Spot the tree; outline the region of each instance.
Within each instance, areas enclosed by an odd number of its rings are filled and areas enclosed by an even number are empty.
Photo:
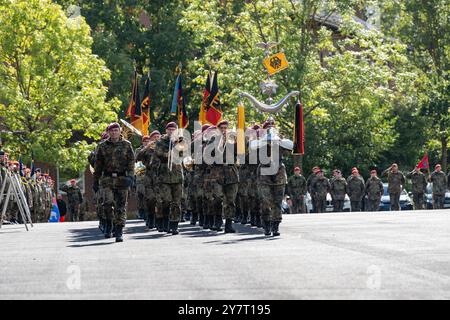
[[[255,45],[259,42],[275,41],[279,44],[275,50],[284,50],[290,63],[289,68],[274,77],[280,86],[279,91],[280,96],[292,90],[300,90],[305,110],[306,144],[305,166],[310,167],[316,164],[329,168],[338,167],[349,171],[351,167],[357,165],[364,169],[379,161],[381,153],[392,148],[398,136],[395,130],[396,117],[392,117],[395,106],[411,106],[417,95],[417,75],[406,57],[406,47],[394,39],[388,39],[379,31],[355,16],[360,9],[361,1],[298,1],[286,0],[270,1],[266,0],[252,1],[209,1],[189,0],[180,24],[190,32],[196,46],[203,49],[188,66],[191,73],[197,73],[196,82],[203,83],[206,72],[210,67],[219,69],[225,116],[233,120],[239,91],[248,91],[255,95],[260,81],[264,79],[264,71],[261,63],[263,52]],[[281,132],[290,137],[292,133],[293,110],[292,103],[290,108],[286,108],[276,116]],[[247,106],[247,120],[261,122],[264,116]],[[201,97],[191,97],[197,106]]]
[[[116,118],[118,102],[115,98],[106,102],[107,88],[104,83],[110,80],[110,73],[104,62],[91,52],[92,40],[89,27],[81,16],[68,19],[60,6],[48,0],[0,0],[0,118],[7,131],[18,133],[8,137],[7,148],[15,156],[22,154],[29,155],[33,151],[36,159],[67,168],[80,169],[85,166],[87,154],[92,147],[88,142],[97,139],[108,123]]]
[[[382,29],[386,34],[396,37],[408,45],[408,57],[421,71],[421,78],[424,85],[418,105],[416,116],[424,118],[428,125],[428,130],[424,132],[428,137],[428,148],[433,149],[439,145],[441,162],[445,171],[448,165],[448,142],[450,138],[450,84],[449,79],[450,61],[450,28],[449,19],[450,3],[445,0],[433,0],[427,1],[413,0],[407,1],[389,0],[377,1]]]

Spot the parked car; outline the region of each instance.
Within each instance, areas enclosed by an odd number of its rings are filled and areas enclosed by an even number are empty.
[[[325,212],[333,212],[333,207],[331,194],[329,192],[327,195]],[[306,202],[307,213],[312,213],[312,209],[313,209],[311,197],[309,193],[309,191],[306,196]],[[345,195],[344,205],[343,210],[345,212],[349,212],[351,209],[351,204],[348,195]]]
[[[413,203],[408,193],[405,189],[403,189],[400,195],[400,206],[401,210],[413,210]],[[390,206],[391,206],[389,193],[388,192],[388,185],[387,183],[383,183],[384,192],[381,199],[380,206],[380,211],[390,211]]]
[[[428,183],[426,190],[425,198],[426,208],[429,209],[433,209],[432,190],[432,183]],[[447,191],[445,195],[444,208],[446,209],[450,208],[450,191]]]

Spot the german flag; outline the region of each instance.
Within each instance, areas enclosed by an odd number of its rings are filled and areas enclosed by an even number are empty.
[[[207,104],[207,107],[205,117],[206,121],[212,124],[213,125],[217,125],[217,123],[221,120],[222,116],[222,112],[221,107],[219,96],[219,91],[217,77],[217,70],[214,75],[213,81],[210,92]]]
[[[295,107],[295,112],[294,133],[294,147],[293,154],[305,155],[304,154],[305,134],[304,130],[303,113],[303,109],[302,104],[299,99]]]
[[[134,74],[134,78],[132,88],[132,94],[128,109],[127,110],[126,117],[130,118],[130,122],[134,127],[142,132],[142,112],[140,100],[139,89],[139,85],[137,77],[137,73],[135,70]]]
[[[145,86],[143,99],[141,104],[142,116],[142,129],[141,131],[144,136],[148,134],[150,122],[150,77],[148,77],[145,82]]]
[[[171,111],[172,114],[176,114],[177,116],[179,128],[183,128],[183,129],[187,127],[189,123],[187,115],[184,96],[182,88],[182,78],[181,74],[178,74],[176,81],[174,90],[174,94],[172,102]]]
[[[211,73],[208,73],[206,81],[205,88],[203,93],[203,97],[200,109],[199,118],[199,120],[202,125],[206,123],[206,111],[210,95],[211,87]]]

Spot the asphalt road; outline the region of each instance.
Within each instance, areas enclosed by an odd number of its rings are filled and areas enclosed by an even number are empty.
[[[28,232],[20,225],[3,226],[0,230],[0,299],[276,299],[450,299],[450,210],[443,211],[286,215],[280,229],[282,236],[266,238],[261,231],[251,227],[238,225],[236,234],[226,234],[203,230],[185,223],[181,225],[181,233],[175,236],[144,230],[143,222],[134,220],[128,222],[123,243],[114,243],[114,239],[103,239],[96,222],[37,224]]]

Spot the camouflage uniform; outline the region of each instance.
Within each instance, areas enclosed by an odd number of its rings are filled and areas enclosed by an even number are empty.
[[[157,206],[157,197],[156,172],[159,165],[159,160],[158,160],[152,156],[155,151],[156,141],[152,141],[147,147],[142,149],[136,153],[136,160],[140,161],[144,164],[145,168],[144,187],[145,185],[145,208],[147,212],[147,225],[149,229],[153,229],[155,226],[155,218],[163,219],[162,211],[160,207]]]
[[[251,173],[249,165],[246,163],[239,166],[239,179],[237,201],[237,211],[238,213],[236,217],[236,221],[240,221],[242,224],[246,224],[248,220],[248,215],[250,211],[249,196],[252,180]],[[256,215],[251,215],[251,221],[252,225],[256,226]]]
[[[167,134],[165,134],[156,143],[154,152],[152,158],[152,162],[154,162],[156,167],[156,177],[155,186],[157,189],[157,198],[158,206],[162,209],[157,218],[158,231],[172,232],[174,234],[178,233],[177,229],[181,216],[181,205],[183,176],[181,164],[173,163],[171,172],[169,169],[168,162],[170,144],[173,144],[171,137]],[[175,146],[172,145],[172,149],[175,153]]]
[[[316,203],[316,199],[315,199],[311,189],[312,184],[314,184],[315,180],[317,177],[316,173],[311,173],[308,178],[307,181],[307,190],[309,193],[311,197],[312,207],[312,213],[317,213]]]
[[[212,230],[221,231],[223,220],[223,215],[227,222],[225,232],[234,232],[229,222],[234,218],[236,211],[236,199],[238,190],[239,178],[238,169],[236,165],[236,144],[230,144],[226,142],[222,143],[221,137],[215,134],[207,143],[204,152],[208,152],[208,155],[216,156],[215,152],[219,152],[218,158],[222,159],[223,163],[215,163],[207,165],[204,180],[204,193],[206,204],[205,222],[203,228],[208,227]],[[226,164],[226,156],[228,148],[234,148],[234,163]],[[212,146],[215,151],[209,152]]]
[[[368,206],[367,211],[379,211],[379,207],[382,195],[383,195],[384,189],[383,184],[380,178],[379,178],[375,176],[374,177],[370,177],[366,182],[365,187],[365,193],[367,194],[368,198]]]
[[[251,224],[251,219],[253,216],[255,221],[258,219],[262,221],[261,212],[261,200],[260,195],[258,191],[258,179],[257,175],[258,169],[258,164],[248,164],[247,166],[249,173],[250,179],[249,183],[248,198],[247,200],[249,204],[250,216],[250,222]],[[243,222],[247,223],[249,222],[241,219],[241,225]]]
[[[98,185],[98,190],[94,191],[94,195],[93,200],[95,204],[96,211],[97,217],[99,221],[99,229],[103,232],[105,231],[106,217],[104,213],[103,206],[102,204],[104,199],[103,194],[103,189],[99,186]],[[90,154],[88,157],[88,161],[92,168],[96,167],[95,166],[96,154],[98,149],[98,145]]]
[[[147,212],[145,202],[145,175],[139,173],[137,174],[136,175],[136,190],[138,213],[138,218],[146,220],[147,218]],[[137,157],[138,154],[143,150],[144,146],[141,146],[135,150],[136,160],[136,162],[140,161]]]
[[[257,172],[259,196],[261,200],[261,215],[265,232],[265,235],[270,235],[270,231],[275,235],[279,235],[278,229],[282,219],[282,202],[284,198],[286,183],[287,185],[287,179],[286,168],[282,161],[283,156],[286,156],[291,153],[290,151],[285,149],[280,146],[279,151],[278,159],[273,159],[271,163],[279,163],[278,171],[272,175],[266,175],[261,171],[268,168],[271,165],[259,164]],[[271,153],[271,147],[267,148],[269,158],[275,158]]]
[[[130,142],[121,137],[118,142],[113,142],[110,138],[100,143],[98,146],[95,163],[94,183],[99,183],[103,191],[103,201],[102,205],[106,219],[106,237],[110,237],[113,222],[116,230],[116,242],[117,240],[117,229],[120,235],[123,227],[125,226],[127,216],[126,213],[128,190],[132,183],[134,174],[134,164],[135,156]]]
[[[340,177],[338,178],[334,178],[331,180],[330,187],[330,193],[332,198],[333,206],[333,211],[336,212],[342,212],[343,210],[346,192],[347,190],[347,182],[344,177]]]
[[[72,222],[76,221],[80,221],[80,207],[83,201],[83,199],[80,188],[77,185],[73,186],[64,185],[61,189],[63,191],[67,193],[68,203],[68,210],[70,214]]]
[[[396,211],[400,210],[400,206],[399,201],[401,192],[403,187],[405,183],[405,178],[403,174],[399,170],[395,173],[388,168],[383,172],[383,176],[387,176],[388,184],[388,190],[390,198],[391,208],[391,210],[395,210]]]
[[[445,194],[447,187],[447,177],[444,172],[440,171],[441,172],[433,171],[430,177],[429,176],[429,181],[434,185],[432,185],[433,207],[435,209],[444,209]]]
[[[406,178],[410,179],[412,183],[412,189],[414,206],[416,210],[424,209],[424,195],[426,191],[427,184],[427,180],[425,176],[426,175],[421,172],[416,170],[412,170],[414,171],[407,173]]]
[[[348,177],[347,182],[347,193],[349,196],[351,203],[351,211],[361,211],[361,203],[365,193],[365,186],[364,179],[360,176],[354,176],[352,175]]]
[[[330,184],[327,178],[323,176],[322,177],[318,176],[316,178],[311,186],[311,190],[313,195],[316,202],[316,205],[317,213],[321,213],[325,212],[326,206],[326,201],[327,195],[330,190]]]
[[[296,176],[298,175],[294,175],[288,178],[287,187],[286,193],[290,196],[292,203],[292,209],[294,214],[301,213],[306,213],[304,200],[307,192],[307,181],[303,175]]]

